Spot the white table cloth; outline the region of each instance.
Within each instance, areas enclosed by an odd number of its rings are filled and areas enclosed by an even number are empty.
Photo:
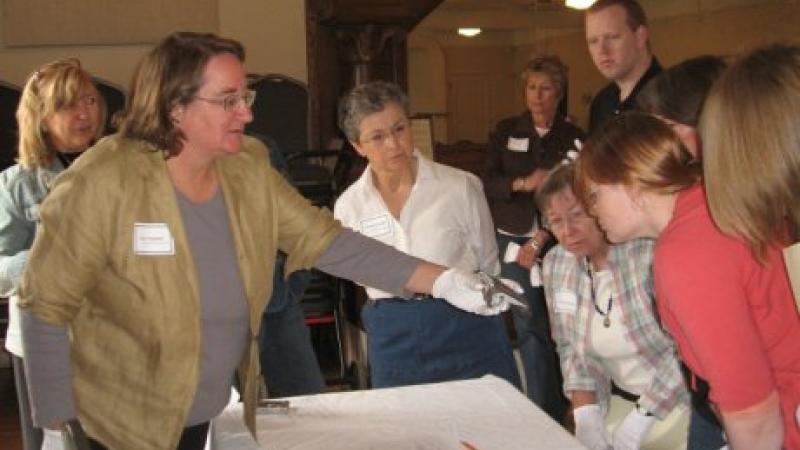
[[[323,394],[290,398],[289,414],[258,414],[257,421],[259,446],[250,435],[243,424],[241,404],[233,403],[212,423],[209,445],[212,450],[236,450],[273,449],[289,450],[384,449],[417,449],[466,450],[465,442],[478,450],[547,449],[584,449],[578,441],[507,382],[494,376],[487,376],[478,379],[393,388]]]

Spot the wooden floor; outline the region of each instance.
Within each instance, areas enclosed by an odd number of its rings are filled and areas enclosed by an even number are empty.
[[[4,367],[0,369],[0,447],[4,450],[22,450],[22,439],[17,406],[17,402],[13,378],[13,371],[9,368]]]

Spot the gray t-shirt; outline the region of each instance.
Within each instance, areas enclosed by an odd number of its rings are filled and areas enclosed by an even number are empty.
[[[222,191],[218,190],[212,199],[200,204],[193,203],[176,190],[180,210],[198,277],[201,312],[201,359],[199,382],[193,403],[187,418],[187,427],[207,421],[220,413],[228,402],[233,376],[245,350],[248,335],[249,313]]]

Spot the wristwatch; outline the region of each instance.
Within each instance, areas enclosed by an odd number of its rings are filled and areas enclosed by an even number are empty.
[[[532,247],[534,251],[538,253],[541,247],[541,245],[538,240],[534,237],[529,241],[529,245]]]

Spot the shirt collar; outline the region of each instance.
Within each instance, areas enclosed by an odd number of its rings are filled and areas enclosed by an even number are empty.
[[[437,178],[435,163],[424,156],[415,147],[413,154],[417,161],[417,172],[414,184],[416,185],[420,180]],[[368,165],[364,171],[362,176],[366,187],[374,193],[378,195],[378,191],[375,185],[373,173],[371,169],[371,165]]]

